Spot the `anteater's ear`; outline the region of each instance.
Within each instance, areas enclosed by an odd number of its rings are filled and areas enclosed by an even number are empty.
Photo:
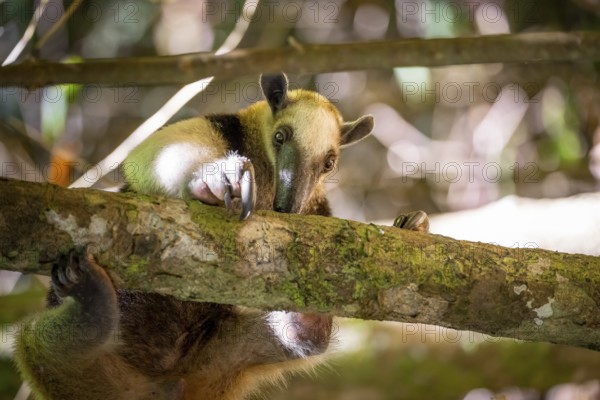
[[[368,136],[371,132],[374,126],[374,120],[372,115],[366,115],[361,117],[355,121],[343,123],[341,127],[341,138],[340,143],[341,147],[349,146],[359,141]]]
[[[261,75],[260,79],[260,83],[262,90],[273,113],[274,114],[287,106],[287,100],[288,81],[286,76],[283,72],[278,74],[266,75]]]

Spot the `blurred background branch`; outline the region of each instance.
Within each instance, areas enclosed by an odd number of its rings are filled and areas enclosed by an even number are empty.
[[[65,11],[61,16],[59,20],[53,24],[49,30],[45,32],[44,36],[39,39],[35,45],[36,52],[45,46],[48,41],[66,24],[69,19],[81,4],[84,0],[74,0]]]
[[[0,85],[32,88],[65,83],[78,84],[97,84],[113,86],[126,85],[157,85],[186,84],[206,77],[217,76],[221,79],[231,79],[239,76],[282,71],[295,74],[318,73],[370,69],[388,69],[413,66],[434,67],[454,65],[494,63],[515,63],[600,61],[600,32],[545,32],[475,37],[432,39],[407,39],[379,42],[336,44],[303,44],[293,39],[287,47],[272,49],[244,49],[221,55],[200,53],[174,56],[123,58],[108,60],[82,60],[76,63],[56,63],[40,60],[25,60],[21,64],[7,66],[0,69]]]
[[[45,9],[49,1],[47,0],[41,0],[38,4],[28,25],[24,32],[22,37],[5,59],[2,63],[2,66],[6,66],[16,61],[25,49],[28,44],[33,37],[39,21],[42,16]]]
[[[68,186],[73,188],[82,187],[91,187],[120,165],[130,151],[163,125],[171,118],[191,99],[205,90],[215,77],[209,76],[186,85],[180,89],[171,97],[155,112],[144,121],[122,142],[109,154],[92,167],[100,172],[93,178],[82,175]],[[245,18],[239,17],[227,38],[215,52],[216,56],[229,53],[237,47],[248,30],[252,16],[257,7],[248,10]],[[250,0],[246,0],[245,4],[252,4]]]

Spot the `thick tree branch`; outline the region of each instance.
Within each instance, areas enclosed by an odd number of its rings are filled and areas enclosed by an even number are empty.
[[[222,79],[234,78],[243,75],[282,71],[300,74],[365,69],[389,68],[407,66],[437,66],[480,63],[519,62],[600,61],[600,32],[541,32],[536,33],[443,39],[411,39],[377,42],[317,45],[293,43],[285,48],[271,49],[252,49],[238,50],[219,56],[209,53],[201,53],[164,57],[129,58],[98,60],[88,60],[81,63],[69,64],[30,60],[17,65],[0,68],[0,86],[21,86],[31,88],[54,84],[67,83],[114,85],[118,86],[187,84],[209,76],[216,76]]]
[[[501,336],[568,344],[600,350],[600,258],[534,249],[512,249],[332,218],[258,212],[245,222],[237,222],[237,213],[228,213],[225,209],[174,199],[162,199],[78,189],[68,190],[53,186],[0,179],[0,269],[47,273],[57,254],[89,243],[100,264],[106,266],[119,286],[136,290],[160,292],[184,299],[239,304],[266,309],[316,310],[349,317],[426,323]]]

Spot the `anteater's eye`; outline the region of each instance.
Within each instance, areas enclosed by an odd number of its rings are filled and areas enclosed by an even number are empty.
[[[283,145],[286,140],[286,136],[287,136],[285,132],[281,130],[277,130],[273,138],[273,142],[275,146],[279,146]]]
[[[323,167],[324,172],[328,172],[332,170],[334,168],[335,164],[335,157],[333,156],[331,156],[326,159],[326,160]]]

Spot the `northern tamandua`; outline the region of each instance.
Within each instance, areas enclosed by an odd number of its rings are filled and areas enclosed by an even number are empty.
[[[142,399],[163,400],[198,399],[225,400],[242,399],[265,381],[278,381],[286,370],[306,368],[318,362],[329,343],[332,326],[331,316],[285,312],[263,313],[226,305],[180,301],[168,296],[116,290],[104,269],[97,264],[91,255],[72,253],[61,258],[53,268],[49,310],[30,320],[23,328],[17,340],[16,361],[38,399],[59,400]],[[161,129],[130,153],[123,168],[129,189],[137,192],[198,199],[209,204],[229,204],[232,198],[241,198],[241,219],[247,218],[253,208],[292,213],[330,215],[323,187],[325,176],[335,167],[341,148],[367,136],[373,128],[373,118],[366,115],[351,123],[344,123],[338,110],[325,98],[314,92],[303,90],[289,91],[285,74],[261,76],[261,86],[266,98],[235,114],[209,116],[182,121]]]
[[[340,154],[340,148],[350,145],[369,135],[374,125],[372,116],[364,116],[353,122],[344,122],[339,112],[331,102],[316,92],[304,90],[288,91],[288,83],[285,74],[261,76],[260,83],[266,98],[235,114],[214,115],[186,120],[169,126],[159,131],[131,152],[126,161],[123,170],[130,189],[137,192],[199,199],[208,204],[217,204],[227,201],[228,197],[242,197],[243,208],[242,219],[248,215],[253,200],[252,189],[246,188],[246,199],[242,193],[251,178],[243,174],[253,165],[255,189],[261,194],[256,199],[256,208],[289,213],[331,215],[324,192],[323,183],[326,175],[334,169]]]

